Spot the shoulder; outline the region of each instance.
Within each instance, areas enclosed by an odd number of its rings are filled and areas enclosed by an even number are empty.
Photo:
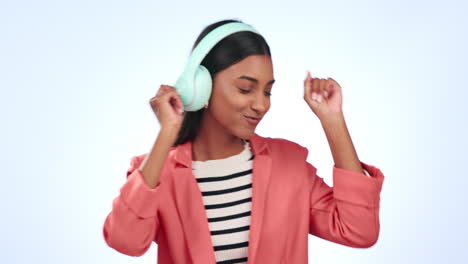
[[[146,153],[142,153],[131,156],[131,165],[134,166],[139,166],[145,159],[149,153],[150,152],[144,152]],[[168,158],[164,161],[166,162],[171,161],[173,157],[175,154],[177,146],[172,146],[169,150],[167,156]]]
[[[144,152],[146,153],[135,154],[137,155],[132,155],[130,159],[130,166],[128,170],[127,171],[127,177],[135,170],[139,168],[145,159],[149,154],[149,152]],[[175,156],[175,147],[171,147],[168,154],[168,158],[165,159],[164,164],[162,170],[166,169],[166,163],[171,162],[173,159],[174,154]]]
[[[278,155],[284,157],[291,157],[297,159],[297,158],[306,159],[308,154],[308,149],[305,147],[294,141],[282,138],[266,138],[273,154],[274,155]]]
[[[138,154],[131,157],[131,166],[134,167],[139,167],[140,165],[146,157],[148,154],[149,153],[144,153],[142,154]]]

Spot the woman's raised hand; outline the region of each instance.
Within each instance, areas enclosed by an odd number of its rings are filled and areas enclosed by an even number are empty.
[[[158,120],[162,130],[163,128],[174,129],[178,133],[181,127],[182,122],[184,117],[184,111],[183,104],[177,91],[174,86],[165,85],[161,85],[157,93],[154,97],[150,99],[150,105]]]
[[[309,72],[307,72],[307,75],[304,81],[304,99],[316,116],[321,120],[331,115],[342,112],[342,91],[341,87],[334,79],[330,78],[325,79],[319,78],[313,78]]]

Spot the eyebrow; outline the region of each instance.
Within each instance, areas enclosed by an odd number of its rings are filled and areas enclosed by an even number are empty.
[[[247,76],[243,75],[238,78],[239,79],[245,79],[253,82],[258,83],[258,80],[252,77]],[[276,81],[274,79],[270,81],[266,84],[272,84]]]

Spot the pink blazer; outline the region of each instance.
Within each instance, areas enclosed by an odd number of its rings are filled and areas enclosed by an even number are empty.
[[[369,173],[371,177],[354,171],[333,167],[333,187],[328,186],[316,173],[317,169],[306,161],[308,149],[287,139],[262,137],[254,133],[249,142],[254,155],[252,181],[252,204],[248,246],[248,264],[257,263],[286,263],[303,264],[308,263],[308,235],[311,234],[329,241],[356,248],[366,248],[375,244],[378,239],[380,227],[379,220],[380,194],[384,178],[380,169],[362,162],[361,164]],[[147,154],[132,157],[130,167],[127,172],[127,180],[120,190],[120,194],[113,200],[112,209],[104,221],[103,235],[108,246],[124,254],[131,256],[141,256],[148,250],[154,240],[158,246],[157,264],[199,264],[216,263],[208,222],[201,193],[191,168],[192,156],[192,142],[187,143],[171,148],[163,166],[158,184],[153,190],[146,185],[139,167]]]

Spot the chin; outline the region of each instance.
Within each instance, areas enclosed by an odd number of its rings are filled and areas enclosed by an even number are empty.
[[[249,130],[237,135],[240,138],[246,140],[250,140],[250,139],[255,133],[255,131],[253,130]]]
[[[241,125],[227,126],[226,127],[229,132],[230,130],[231,135],[246,140],[250,140],[251,137],[254,136],[256,128],[257,127],[248,127],[243,124],[239,124]]]

